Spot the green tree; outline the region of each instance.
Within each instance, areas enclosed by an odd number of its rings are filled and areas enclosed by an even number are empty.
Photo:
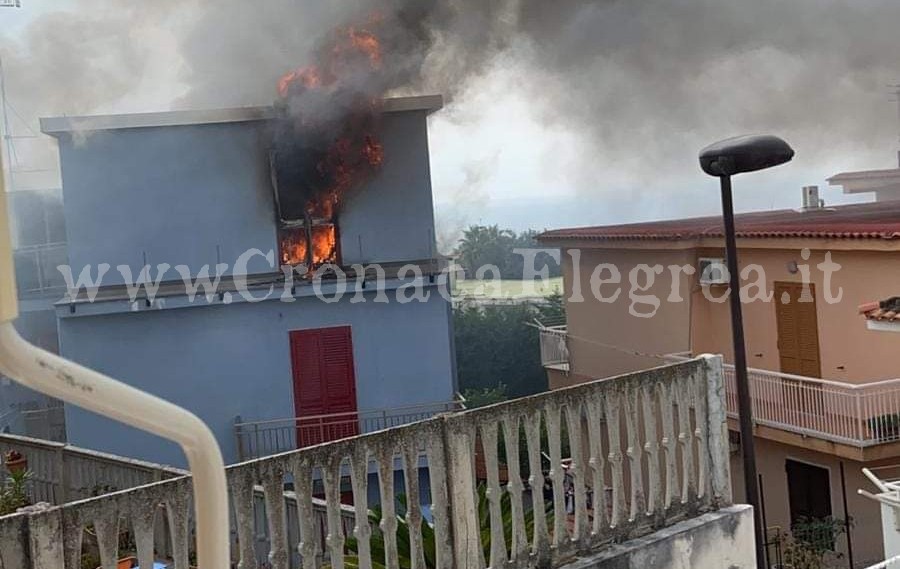
[[[502,383],[494,387],[472,388],[463,390],[463,396],[466,400],[466,408],[471,409],[486,406],[505,401],[508,397],[506,391],[506,386]]]
[[[538,232],[534,230],[528,230],[520,233],[507,229],[500,229],[498,225],[487,226],[473,225],[466,229],[457,249],[457,260],[466,271],[469,278],[474,278],[479,268],[486,265],[497,266],[501,279],[522,280],[524,273],[524,257],[514,251],[519,249],[545,248],[536,239]],[[561,275],[559,264],[548,253],[539,253],[535,261],[535,269],[539,271],[546,267],[550,278]]]
[[[562,302],[559,298],[545,305],[520,304],[508,305],[480,305],[472,303],[464,303],[454,309],[454,322],[459,384],[461,390],[491,390],[503,384],[509,397],[519,397],[544,391],[547,387],[547,377],[540,360],[539,332],[533,325],[535,320],[554,318],[558,321],[562,315]]]

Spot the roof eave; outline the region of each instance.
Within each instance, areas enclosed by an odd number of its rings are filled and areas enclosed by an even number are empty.
[[[275,117],[274,106],[250,106],[233,108],[172,111],[89,116],[75,116],[45,117],[40,119],[40,126],[43,133],[56,137],[72,132],[179,126],[265,121]],[[443,108],[443,98],[440,94],[419,96],[387,98],[383,100],[382,113],[392,113],[420,111],[430,114]]]

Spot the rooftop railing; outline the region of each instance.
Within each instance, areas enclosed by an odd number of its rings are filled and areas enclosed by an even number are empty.
[[[443,414],[427,420],[242,463],[227,469],[233,518],[232,560],[242,569],[263,567],[317,569],[327,564],[334,569],[408,566],[414,569],[559,567],[578,553],[604,550],[612,543],[637,537],[731,504],[723,371],[719,357],[698,359],[463,412]],[[189,569],[191,557],[191,484],[186,476],[36,512],[0,518],[0,563],[4,569],[80,569],[88,537],[95,545],[103,568],[114,568],[118,558],[135,554],[141,567],[150,567],[162,549],[153,529],[165,518],[174,569]]]

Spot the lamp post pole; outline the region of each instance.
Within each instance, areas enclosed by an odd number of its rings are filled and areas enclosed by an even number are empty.
[[[765,559],[764,528],[762,527],[761,506],[754,446],[752,408],[747,368],[740,293],[740,278],[734,221],[731,182],[730,176],[720,176],[721,196],[725,229],[726,259],[730,282],[730,291],[729,295],[733,344],[733,358],[738,400],[740,438],[746,498],[747,503],[753,507],[754,514],[757,566],[762,569],[766,568]]]
[[[766,569],[765,545],[761,503],[754,448],[752,409],[744,340],[740,291],[740,279],[731,186],[731,175],[756,171],[786,163],[794,157],[794,150],[783,140],[773,135],[750,135],[729,138],[710,145],[701,150],[699,156],[701,169],[708,174],[719,178],[725,230],[726,259],[730,284],[729,295],[733,342],[733,358],[738,400],[738,407],[746,502],[753,507],[754,516],[757,569]]]

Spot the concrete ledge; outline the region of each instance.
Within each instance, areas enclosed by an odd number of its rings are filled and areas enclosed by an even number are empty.
[[[561,569],[716,569],[752,569],[756,568],[752,508],[747,505],[736,505],[676,524],[644,537],[614,545],[595,555],[584,557],[562,567]]]

